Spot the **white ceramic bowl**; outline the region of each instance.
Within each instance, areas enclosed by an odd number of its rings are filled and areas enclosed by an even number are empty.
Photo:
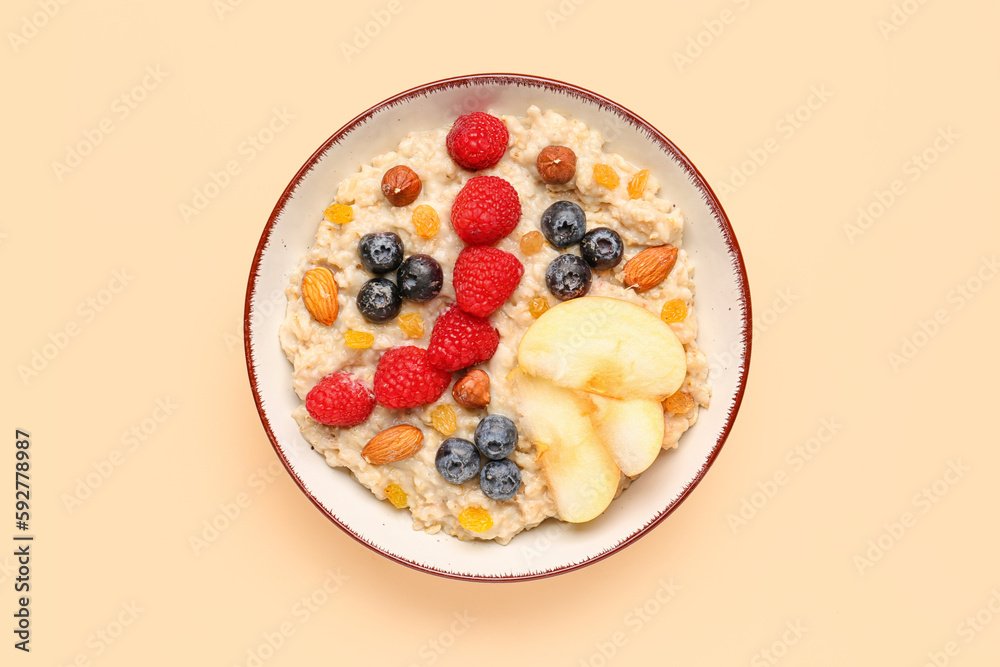
[[[262,423],[279,457],[302,490],[321,511],[356,540],[395,561],[420,570],[452,578],[495,581],[539,578],[580,568],[616,552],[648,532],[678,506],[702,478],[724,444],[739,409],[749,365],[751,308],[745,268],[733,230],[718,200],[699,172],[671,141],[641,118],[610,100],[571,84],[525,75],[473,75],[434,82],[408,90],[365,111],[330,137],[305,163],[282,194],[264,228],[250,271],[245,310],[245,347],[251,387]],[[290,415],[299,402],[292,388],[292,369],[279,344],[278,330],[284,314],[283,290],[298,259],[310,246],[323,213],[340,181],[376,155],[394,149],[408,131],[438,128],[466,112],[488,109],[498,114],[522,115],[533,104],[580,119],[608,138],[607,149],[652,170],[662,186],[661,194],[679,206],[687,219],[683,243],[695,266],[699,342],[711,363],[712,404],[700,413],[697,424],[682,437],[678,449],[666,453],[597,519],[579,526],[551,520],[518,535],[506,547],[492,542],[464,542],[445,534],[432,535],[412,530],[410,515],[378,500],[343,469],[331,469],[320,455],[313,452]]]

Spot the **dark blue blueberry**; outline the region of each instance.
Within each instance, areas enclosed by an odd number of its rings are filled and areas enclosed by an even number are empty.
[[[592,230],[586,234],[581,242],[581,255],[588,265],[597,270],[607,270],[613,268],[619,264],[623,256],[624,246],[621,236],[613,230],[605,227],[600,227]]]
[[[392,281],[382,278],[374,278],[365,283],[360,290],[357,297],[357,306],[359,311],[364,318],[373,323],[384,323],[390,321],[398,315],[402,305],[402,300],[396,285]]]
[[[515,496],[521,485],[521,472],[517,465],[509,459],[503,459],[489,461],[484,465],[480,474],[480,487],[489,498],[499,501],[509,500]]]
[[[403,244],[401,238],[393,232],[383,232],[364,235],[359,242],[358,251],[362,263],[367,270],[376,274],[384,274],[396,270],[403,261]]]
[[[400,294],[403,299],[419,302],[426,302],[435,298],[441,291],[443,284],[443,272],[439,263],[429,255],[423,254],[416,254],[406,259],[399,268],[396,277]]]
[[[453,484],[461,484],[474,478],[480,469],[480,455],[474,444],[467,440],[459,438],[447,438],[440,446],[435,457],[435,466],[440,475],[447,481]]]
[[[518,437],[516,426],[510,419],[501,415],[494,414],[487,416],[480,421],[476,428],[474,438],[476,446],[481,453],[489,459],[496,460],[502,459],[510,455],[516,448]]]
[[[589,291],[592,280],[592,272],[589,266],[581,257],[571,254],[564,254],[559,256],[550,263],[546,271],[546,284],[553,295],[562,300],[567,300],[583,296]]]
[[[540,223],[541,231],[550,244],[557,248],[565,248],[580,242],[584,237],[586,229],[586,217],[581,207],[575,203],[568,201],[558,201],[548,207],[542,214]]]

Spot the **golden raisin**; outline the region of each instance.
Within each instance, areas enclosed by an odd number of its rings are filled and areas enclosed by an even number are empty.
[[[420,313],[410,313],[402,315],[398,318],[400,327],[407,336],[414,339],[422,337],[424,333],[424,324]]]
[[[688,412],[694,407],[695,403],[693,397],[686,392],[678,391],[666,399],[663,404],[665,409],[669,412],[675,414],[684,414]]]
[[[442,404],[433,409],[431,413],[431,420],[434,428],[444,435],[449,436],[453,434],[457,428],[457,417],[452,407],[446,404]]]
[[[387,486],[384,491],[386,496],[389,500],[396,508],[401,509],[406,508],[408,504],[408,500],[407,495],[403,489],[397,484],[394,483]]]
[[[549,309],[549,305],[545,297],[535,297],[529,301],[529,311],[534,318],[538,318]]]
[[[374,344],[374,335],[367,332],[352,330],[347,330],[344,335],[345,343],[349,348],[356,349],[368,349]]]
[[[636,173],[629,181],[627,188],[630,199],[638,199],[642,197],[646,187],[649,175],[649,169],[643,169]]]
[[[493,521],[488,511],[481,507],[474,506],[465,508],[459,515],[459,522],[462,527],[470,531],[477,532],[487,532],[493,525]]]
[[[418,235],[424,238],[430,238],[436,235],[440,228],[440,219],[436,210],[428,205],[424,204],[418,206],[413,210],[412,219],[415,229]]]
[[[605,164],[595,164],[593,170],[595,181],[599,184],[609,189],[613,189],[619,186],[620,180],[619,176],[615,169],[609,165]]]
[[[523,253],[527,255],[531,255],[536,253],[541,250],[544,244],[544,238],[542,233],[538,231],[532,231],[522,235],[520,242],[520,248]]]
[[[337,224],[344,224],[353,220],[353,210],[350,206],[341,204],[333,204],[323,211],[325,218],[331,222]]]
[[[688,311],[686,303],[678,297],[667,301],[663,306],[661,313],[661,317],[663,321],[669,324],[682,322],[687,317]]]

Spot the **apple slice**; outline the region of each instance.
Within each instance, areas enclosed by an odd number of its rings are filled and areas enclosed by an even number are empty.
[[[554,385],[548,381],[529,376],[516,367],[507,377],[515,386],[525,434],[538,450],[538,462],[545,472],[561,520],[574,523],[586,522],[600,515],[614,499],[622,475],[605,445],[599,439],[589,418],[596,408],[584,395]]]
[[[622,400],[587,394],[598,409],[590,416],[599,438],[607,447],[612,457],[623,473],[631,477],[640,474],[654,462],[662,447],[665,429],[664,412],[661,402],[649,399]]]
[[[582,297],[560,303],[547,311],[529,327],[523,336],[518,349],[518,362],[527,374],[552,381],[555,385],[625,400],[640,398],[662,401],[680,388],[686,373],[686,358],[684,348],[668,325],[653,313],[633,303],[609,297]]]

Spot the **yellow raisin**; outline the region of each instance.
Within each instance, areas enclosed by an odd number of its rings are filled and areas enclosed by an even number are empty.
[[[686,303],[678,297],[667,301],[663,306],[661,313],[661,317],[663,321],[669,324],[682,322],[687,317],[688,311]]]
[[[534,297],[529,303],[529,311],[534,318],[538,318],[549,309],[549,305],[545,297]]]
[[[402,315],[398,318],[400,327],[407,336],[414,339],[422,337],[424,333],[424,324],[420,313],[410,313]]]
[[[674,414],[684,414],[688,412],[694,407],[695,403],[693,397],[686,392],[678,391],[666,399],[663,404],[666,410]]]
[[[397,484],[394,483],[387,486],[384,491],[388,499],[396,508],[401,509],[406,508],[408,504],[407,493]]]
[[[544,238],[541,232],[537,231],[532,231],[522,235],[520,242],[520,248],[523,253],[527,255],[531,255],[536,253],[541,250],[544,244]]]
[[[431,413],[431,420],[434,428],[444,435],[449,436],[453,434],[457,428],[457,417],[452,407],[446,404],[442,404],[433,409]]]
[[[646,187],[649,175],[649,169],[643,169],[636,173],[629,181],[627,188],[630,199],[638,199],[642,197]]]
[[[347,330],[344,335],[345,343],[349,348],[356,349],[368,349],[374,344],[374,335],[367,332],[352,330]]]
[[[425,204],[417,206],[413,211],[412,220],[415,228],[418,235],[424,238],[430,238],[436,235],[440,228],[440,219],[436,210],[430,206]]]
[[[344,224],[353,220],[353,210],[350,206],[341,204],[333,204],[323,211],[326,219],[335,224]]]
[[[620,180],[619,176],[615,169],[609,165],[605,164],[595,164],[593,170],[595,181],[599,184],[609,189],[613,189],[619,186]]]
[[[459,516],[459,522],[462,527],[470,531],[477,532],[487,532],[493,525],[493,521],[491,516],[483,507],[473,506],[464,509]]]

